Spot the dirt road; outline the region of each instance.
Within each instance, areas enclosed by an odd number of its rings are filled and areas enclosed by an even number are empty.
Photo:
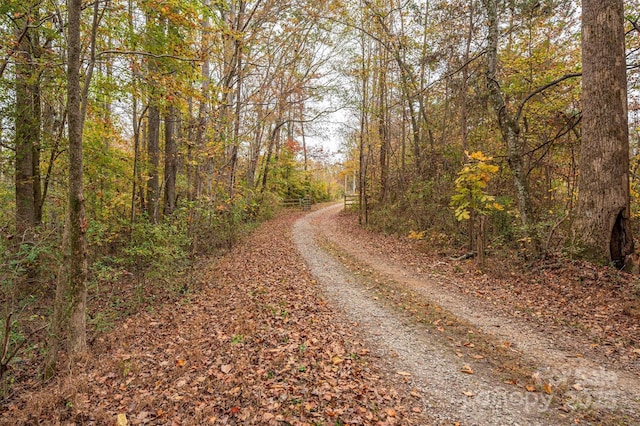
[[[372,253],[361,248],[360,242],[336,228],[336,218],[343,206],[334,205],[315,212],[299,220],[295,225],[293,235],[297,247],[332,302],[343,310],[384,358],[388,360],[389,368],[406,377],[424,396],[423,403],[427,412],[441,423],[459,421],[465,424],[492,425],[538,425],[573,424],[578,417],[583,423],[591,418],[596,423],[613,419],[621,424],[640,424],[640,386],[637,377],[630,373],[605,368],[597,362],[559,349],[544,331],[511,317],[506,317],[489,305],[471,296],[451,291],[451,286],[443,286],[441,281],[455,278],[429,276],[397,263],[383,253]],[[505,384],[504,375],[480,355],[469,356],[456,350],[455,339],[435,324],[421,324],[379,298],[370,280],[389,279],[414,294],[426,304],[434,305],[464,323],[472,325],[475,339],[509,342],[510,356],[534,371],[529,379],[540,386],[523,386],[517,383]],[[348,269],[335,256],[336,252],[349,256],[374,275],[367,277]],[[327,252],[325,245],[333,246],[334,257]]]

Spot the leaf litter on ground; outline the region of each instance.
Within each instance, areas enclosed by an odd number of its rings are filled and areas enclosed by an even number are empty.
[[[117,424],[164,424],[179,425],[202,424],[334,424],[419,425],[430,423],[416,403],[414,391],[405,384],[382,371],[367,347],[353,331],[353,327],[325,302],[315,281],[297,254],[290,237],[291,224],[300,215],[286,215],[264,224],[250,237],[221,259],[204,264],[198,275],[202,292],[127,318],[111,332],[98,338],[89,356],[51,381],[15,396],[3,406],[0,424]]]

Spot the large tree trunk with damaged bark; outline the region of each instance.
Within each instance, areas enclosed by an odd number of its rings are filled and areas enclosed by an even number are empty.
[[[633,252],[633,241],[630,224],[628,123],[627,114],[627,87],[624,37],[624,9],[622,0],[602,2],[598,0],[583,0],[582,5],[582,18],[583,82],[582,98],[583,110],[582,126],[583,132],[580,161],[580,174],[578,186],[578,213],[574,226],[576,241],[586,259],[601,262],[611,262],[622,267],[626,256]]]

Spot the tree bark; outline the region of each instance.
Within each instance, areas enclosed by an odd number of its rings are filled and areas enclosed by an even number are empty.
[[[266,189],[268,181],[268,177],[270,169],[270,165],[273,161],[274,149],[277,151],[278,140],[280,139],[281,128],[285,124],[279,113],[278,120],[274,125],[274,128],[270,135],[266,156],[264,160],[265,164],[262,177],[262,181],[261,192],[264,192]],[[277,158],[277,152],[275,157]],[[277,159],[275,161],[277,164]]]
[[[165,118],[165,147],[164,170],[164,204],[163,215],[172,215],[176,206],[176,185],[177,163],[177,146],[175,138],[176,118],[175,108],[171,106]]]
[[[264,123],[264,109],[259,103],[256,107],[256,129],[254,138],[250,144],[249,151],[249,160],[246,177],[247,183],[247,187],[253,189],[255,186],[255,177],[261,149],[265,124]]]
[[[532,211],[527,174],[524,163],[520,141],[520,127],[518,121],[519,117],[510,113],[497,79],[497,58],[499,35],[499,27],[497,7],[497,0],[483,0],[487,14],[488,22],[487,72],[486,76],[490,100],[497,115],[500,131],[507,148],[507,161],[512,173],[521,223],[529,237],[534,237],[529,230],[532,220]]]
[[[85,204],[83,184],[83,157],[82,136],[84,120],[82,105],[82,94],[80,81],[81,53],[80,23],[82,6],[82,0],[68,0],[67,73],[67,102],[69,151],[69,170],[68,201],[64,248],[64,271],[60,276],[57,284],[48,360],[44,375],[49,377],[54,374],[57,355],[62,339],[66,336],[71,359],[79,357],[86,353],[87,348],[86,333],[86,313],[87,291],[86,281],[87,269],[87,249],[86,240],[87,220],[85,214]]]
[[[582,141],[580,159],[580,173],[578,181],[578,214],[574,224],[574,229],[578,245],[584,249],[584,256],[592,261],[612,262],[619,267],[623,265],[626,256],[633,252],[634,247],[630,224],[628,120],[627,113],[627,87],[625,53],[624,9],[622,0],[601,1],[597,0],[583,0],[582,5],[582,47],[583,69],[582,94]]]
[[[160,116],[159,107],[153,103],[149,108],[148,114],[147,135],[148,173],[147,190],[147,212],[149,220],[153,223],[157,222],[157,217],[159,197],[159,144]],[[155,103],[155,100],[150,101]]]
[[[242,107],[243,69],[243,41],[239,35],[236,35],[234,42],[234,62],[236,81],[234,90],[235,96],[235,107],[233,117],[232,143],[229,161],[228,193],[231,197],[235,188],[238,159],[238,153],[240,142],[240,130]],[[235,26],[234,31],[240,32],[243,25],[246,3],[241,0],[238,6],[238,12],[235,21]]]
[[[368,137],[369,124],[368,120],[369,84],[369,74],[371,66],[371,56],[367,48],[367,40],[363,31],[361,41],[361,84],[360,129],[358,141],[359,161],[359,180],[358,190],[359,224],[368,224],[367,171],[367,158],[365,152],[365,148]]]
[[[463,58],[462,79],[460,91],[460,117],[461,137],[462,147],[465,152],[469,150],[468,136],[469,132],[468,125],[468,112],[467,110],[468,104],[469,62],[471,46],[473,40],[474,30],[474,0],[469,0],[469,26],[465,43],[465,48]]]
[[[203,166],[199,160],[200,153],[204,150],[206,143],[206,129],[209,123],[209,109],[208,104],[211,100],[210,86],[211,82],[209,57],[207,56],[202,63],[201,70],[201,97],[198,108],[198,114],[196,120],[195,143],[194,149],[190,149],[190,162],[192,182],[188,189],[188,197],[189,201],[195,201],[201,194],[204,181],[203,174]],[[211,23],[206,16],[201,22],[202,29],[201,42],[203,50],[209,49],[209,42]],[[210,2],[205,0],[204,5],[209,8]]]
[[[87,225],[83,184],[83,148],[82,144],[83,122],[81,111],[81,93],[80,80],[81,56],[80,20],[82,5],[82,0],[69,0],[68,37],[68,68],[67,73],[68,87],[67,92],[68,104],[69,152],[69,198],[68,205],[69,245],[67,266],[68,270],[68,292],[70,312],[69,346],[71,354],[78,355],[86,352],[86,319],[85,315],[87,290],[86,285],[87,261],[86,235]]]
[[[16,65],[15,104],[15,187],[16,209],[16,231],[21,234],[37,225],[41,216],[38,212],[38,206],[41,197],[39,173],[39,147],[40,138],[41,114],[38,75],[35,54],[37,39],[34,28],[30,30],[28,35],[21,38],[19,45]]]
[[[387,95],[386,91],[387,87],[387,68],[388,64],[386,52],[381,46],[378,60],[380,60],[377,78],[378,92],[378,104],[376,113],[378,132],[380,147],[379,163],[380,169],[380,186],[379,201],[383,203],[387,200],[389,181],[389,160],[390,150],[389,133],[387,125]]]

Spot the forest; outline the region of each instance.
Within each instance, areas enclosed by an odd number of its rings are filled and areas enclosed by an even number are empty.
[[[350,213],[362,228],[468,264],[478,276],[508,262],[525,269],[540,262],[569,265],[575,262],[638,274],[640,259],[634,244],[640,212],[640,4],[636,0],[603,2],[590,0],[146,0],[4,0],[0,5],[0,412],[9,409],[22,392],[31,392],[97,350],[104,338],[133,317],[199,298],[212,271],[205,265],[233,251],[265,223],[290,214],[303,198],[318,204],[352,196],[355,200]],[[640,312],[640,287],[635,284],[630,318]],[[253,256],[275,256],[268,245]]]

